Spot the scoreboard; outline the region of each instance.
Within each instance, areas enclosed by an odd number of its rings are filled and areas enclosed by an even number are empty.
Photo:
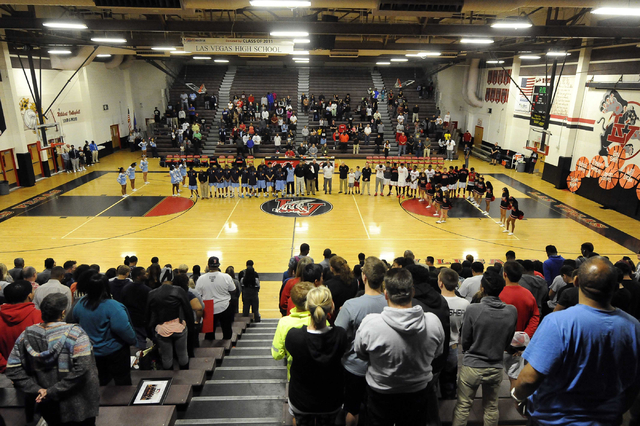
[[[531,111],[530,125],[539,127],[543,127],[545,122],[546,117],[548,97],[547,92],[548,87],[545,85],[543,86],[534,86]]]

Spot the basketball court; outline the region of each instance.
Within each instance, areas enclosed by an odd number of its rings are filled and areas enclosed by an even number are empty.
[[[303,200],[313,208],[291,207],[301,199],[245,198],[190,200],[188,188],[183,188],[181,197],[172,197],[167,169],[159,167],[158,160],[150,160],[149,184],[144,185],[141,172],[136,175],[137,191],[122,199],[116,178],[118,166],[137,161],[139,154],[120,151],[102,159],[101,163],[78,174],[59,174],[39,182],[36,187],[19,189],[0,199],[0,230],[5,237],[1,253],[6,265],[15,257],[24,257],[26,264],[41,269],[45,258],[52,257],[60,264],[70,258],[80,263],[99,263],[104,269],[120,265],[125,255],[136,255],[145,266],[153,256],[159,256],[161,264],[205,265],[208,256],[219,256],[223,269],[232,264],[238,272],[250,258],[262,277],[261,308],[266,317],[278,317],[277,300],[281,277],[290,256],[297,254],[300,244],[307,242],[311,247],[311,256],[318,262],[327,246],[354,266],[359,252],[385,259],[390,262],[409,248],[422,263],[427,256],[435,256],[437,265],[448,265],[470,254],[489,265],[503,259],[506,251],[515,250],[517,258],[545,260],[545,245],[554,243],[562,256],[576,258],[583,241],[593,242],[597,252],[614,260],[633,255],[640,233],[634,225],[635,221],[566,190],[558,190],[535,174],[519,173],[472,158],[470,163],[492,183],[497,193],[505,186],[519,201],[526,218],[517,222],[515,236],[507,236],[495,222],[499,217],[499,202],[492,203],[489,218],[464,199],[456,200],[447,223],[437,224],[432,210],[418,200],[390,197],[318,193]],[[364,165],[364,160],[350,160],[348,166]],[[334,178],[334,190],[340,185],[337,174]],[[458,161],[447,164],[462,165]]]

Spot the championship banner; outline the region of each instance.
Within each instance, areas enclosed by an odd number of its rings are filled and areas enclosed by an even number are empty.
[[[196,53],[206,53],[213,54],[217,53],[224,54],[294,54],[294,45],[292,41],[283,40],[265,39],[239,38],[183,38],[182,40],[185,51]]]

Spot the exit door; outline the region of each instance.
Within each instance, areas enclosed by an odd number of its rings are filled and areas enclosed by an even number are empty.
[[[13,153],[13,149],[8,149],[10,150],[0,151],[0,165],[2,169],[3,180],[8,181],[10,185],[19,185],[16,166],[14,157]]]
[[[112,125],[111,124],[110,129],[112,144],[113,149],[119,149],[120,147],[120,140],[119,125]]]

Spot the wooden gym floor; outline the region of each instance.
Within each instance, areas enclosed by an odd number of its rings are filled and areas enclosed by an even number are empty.
[[[17,189],[0,198],[0,233],[3,237],[0,260],[11,268],[14,257],[24,257],[26,264],[42,270],[45,257],[53,257],[59,265],[70,258],[80,263],[99,263],[104,270],[120,265],[125,255],[137,255],[141,266],[148,266],[152,256],[158,256],[161,264],[171,263],[175,269],[180,263],[205,265],[209,256],[219,256],[223,269],[230,265],[240,272],[248,258],[254,260],[256,270],[264,276],[261,294],[261,311],[265,317],[278,317],[277,300],[280,283],[277,278],[286,268],[288,260],[306,241],[311,247],[311,256],[318,262],[327,247],[354,265],[360,252],[386,259],[389,263],[409,248],[422,263],[429,254],[445,265],[470,254],[488,264],[503,258],[506,250],[514,250],[518,258],[545,260],[545,245],[554,243],[563,257],[578,257],[581,242],[592,242],[597,252],[616,261],[626,254],[635,259],[634,253],[640,246],[640,231],[635,220],[564,190],[558,190],[535,174],[518,173],[471,158],[470,165],[489,177],[498,195],[504,185],[519,201],[526,220],[517,221],[515,236],[508,237],[495,222],[499,217],[499,203],[493,202],[490,219],[485,217],[465,200],[457,200],[446,224],[436,224],[436,218],[413,200],[402,203],[396,197],[338,194],[339,180],[337,174],[333,180],[333,196],[317,193],[317,197],[334,205],[330,212],[312,217],[279,217],[264,213],[260,207],[266,198],[187,200],[190,190],[183,188],[182,197],[173,200],[167,169],[160,168],[157,159],[150,159],[149,185],[144,185],[141,172],[136,173],[137,192],[123,200],[116,180],[118,168],[139,160],[139,154],[121,151],[102,159],[101,163],[81,173],[56,175],[39,181],[34,187]],[[347,160],[349,167],[364,166],[364,160]],[[462,165],[457,161],[446,165]]]

